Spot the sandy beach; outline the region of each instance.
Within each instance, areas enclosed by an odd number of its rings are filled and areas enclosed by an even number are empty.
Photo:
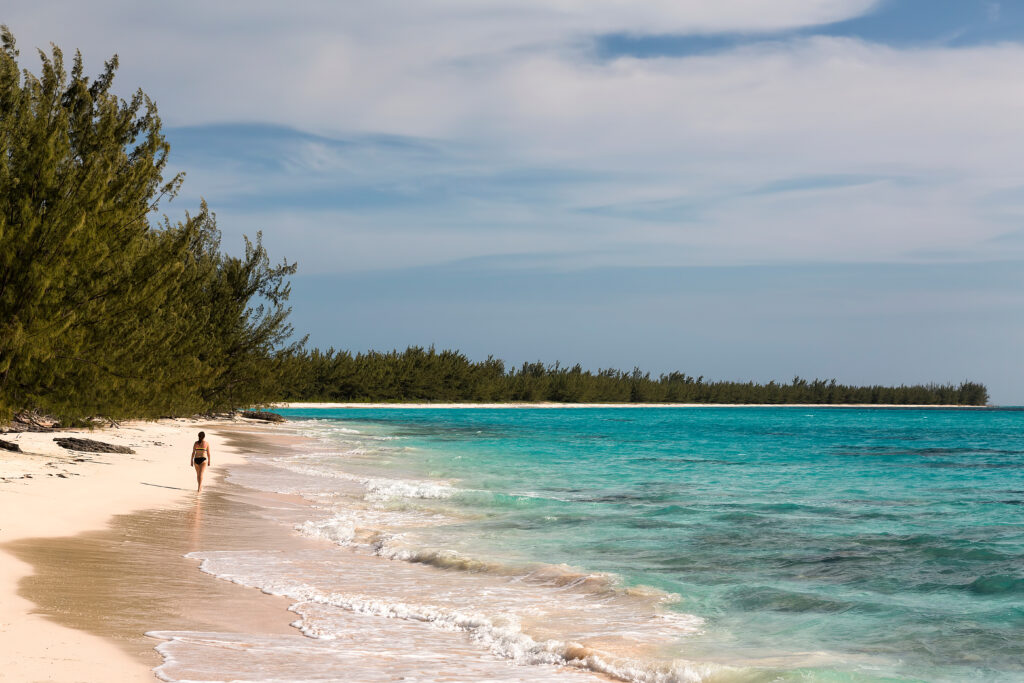
[[[1,438],[19,445],[23,453],[0,451],[0,637],[8,654],[0,671],[2,681],[154,681],[153,667],[161,661],[143,630],[159,624],[178,626],[199,621],[259,623],[268,633],[288,630],[285,602],[220,582],[194,570],[195,563],[181,557],[189,548],[173,547],[189,538],[168,528],[188,522],[195,531],[200,522],[200,506],[214,502],[224,469],[243,460],[239,448],[229,446],[226,431],[237,424],[166,420],[154,423],[126,423],[118,428],[87,431],[6,434]],[[205,429],[213,447],[213,466],[207,471],[202,494],[195,494],[195,475],[187,460],[198,430]],[[60,448],[53,439],[66,436],[84,437],[133,448],[136,454],[81,453]],[[139,520],[128,513],[160,509],[173,524],[139,529]],[[172,568],[187,583],[169,596],[167,571]],[[174,618],[161,613],[161,603],[182,598]],[[221,616],[206,614],[213,599],[222,608],[226,599],[235,600]],[[125,615],[150,613],[151,623],[136,626]],[[145,549],[142,553],[127,549],[128,544]]]
[[[225,471],[244,462],[246,454],[266,454],[297,441],[290,430],[242,420],[202,423],[183,420],[125,424],[115,430],[6,434],[2,438],[17,443],[25,453],[0,452],[0,633],[5,652],[15,652],[0,670],[0,681],[36,681],[263,680],[276,667],[290,676],[322,678],[327,668],[338,673],[330,680],[390,680],[409,673],[417,680],[600,680],[588,672],[546,664],[524,671],[473,643],[464,630],[422,628],[422,619],[344,611],[343,647],[337,648],[295,628],[295,598],[216,577],[190,555],[215,547],[216,553],[269,553],[266,557],[302,557],[310,551],[336,553],[335,543],[294,533],[291,524],[267,524],[268,503],[277,512],[306,519],[310,507],[295,495],[252,490],[225,479]],[[421,598],[464,591],[463,576],[420,565],[396,565],[384,558],[350,556],[345,565],[357,585],[391,585],[391,575],[380,572],[388,566],[398,579],[411,571]],[[191,444],[201,428],[215,449],[202,494],[195,494],[195,475],[187,463]],[[53,440],[65,436],[85,437],[135,449],[135,454],[89,454],[63,450]],[[274,653],[297,649],[305,654],[276,659]],[[426,576],[444,583],[421,583]]]
[[[542,664],[524,671],[474,643],[464,631],[416,626],[421,621],[345,613],[344,648],[333,648],[295,629],[294,595],[273,594],[212,575],[188,554],[212,548],[228,554],[269,547],[271,556],[301,557],[310,551],[334,553],[335,543],[294,533],[290,525],[267,524],[267,501],[279,512],[294,508],[300,520],[310,513],[298,496],[253,491],[223,478],[226,470],[244,462],[246,454],[267,453],[276,446],[296,442],[290,430],[242,420],[213,423],[181,420],[125,424],[118,428],[88,431],[4,434],[4,440],[18,444],[24,453],[0,452],[0,634],[6,652],[18,653],[0,668],[0,681],[146,681],[168,676],[175,680],[261,679],[264,666],[283,666],[295,676],[322,675],[324,666],[347,671],[350,680],[389,680],[403,672],[455,680],[597,680],[590,672]],[[395,565],[385,558],[353,556],[345,561],[354,581],[362,586],[393,580],[380,569],[391,567],[399,580],[411,571],[413,591],[422,599],[465,592],[464,576],[421,565]],[[202,494],[195,493],[195,476],[188,463],[191,444],[201,428],[215,449]],[[135,454],[95,454],[67,451],[53,441],[69,435],[134,448]],[[294,648],[309,652],[305,659],[267,660],[267,653]]]

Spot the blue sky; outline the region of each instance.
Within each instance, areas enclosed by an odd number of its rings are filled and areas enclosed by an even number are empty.
[[[1024,3],[939,0],[675,0],[519,0],[353,3],[182,3],[159,8],[122,1],[32,3],[16,0],[2,18],[16,34],[26,66],[33,66],[32,48],[54,41],[69,50],[79,46],[92,72],[114,51],[121,56],[120,88],[141,87],[157,101],[172,148],[172,166],[188,173],[183,194],[163,210],[178,216],[205,198],[215,210],[229,250],[260,229],[273,255],[300,262],[293,295],[294,321],[316,345],[361,350],[435,344],[460,348],[476,359],[492,353],[513,363],[541,359],[759,381],[819,376],[857,383],[983,380],[997,402],[1024,404],[1024,369],[1018,359],[1024,333],[1024,176],[1020,161],[1024,112]]]
[[[627,55],[648,58],[663,56],[675,57],[719,52],[747,45],[772,41],[781,42],[815,35],[851,38],[900,49],[928,47],[952,48],[984,45],[1004,41],[1017,42],[1024,33],[1024,4],[1017,2],[999,2],[983,0],[891,0],[875,4],[870,10],[846,19],[822,25],[792,28],[766,33],[717,32],[685,35],[612,33],[597,37],[596,44],[598,54],[607,60]]]

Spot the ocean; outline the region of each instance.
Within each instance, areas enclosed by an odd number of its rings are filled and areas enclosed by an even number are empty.
[[[300,547],[224,551],[208,547],[191,554],[206,573],[294,600],[295,637],[163,632],[161,677],[177,681],[230,668],[238,680],[476,680],[775,681],[1024,681],[1024,412],[1009,410],[918,410],[779,407],[582,408],[393,408],[281,410],[302,441],[231,470],[229,482],[264,495],[261,513],[267,524],[309,541]]]

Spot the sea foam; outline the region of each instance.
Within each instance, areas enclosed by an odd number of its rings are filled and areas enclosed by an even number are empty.
[[[323,641],[332,641],[347,636],[346,630],[334,623],[330,609],[373,617],[418,622],[442,631],[466,633],[477,646],[493,655],[521,666],[551,665],[572,667],[603,674],[619,680],[647,683],[697,683],[734,670],[720,665],[696,663],[680,659],[661,661],[622,656],[578,641],[549,638],[538,639],[525,632],[520,618],[510,613],[489,614],[480,609],[466,610],[424,601],[413,601],[360,593],[324,591],[296,577],[289,577],[275,571],[277,567],[292,567],[291,561],[268,554],[241,552],[191,553],[188,557],[200,559],[202,571],[232,582],[296,601],[290,608],[301,618],[294,624],[305,636]]]

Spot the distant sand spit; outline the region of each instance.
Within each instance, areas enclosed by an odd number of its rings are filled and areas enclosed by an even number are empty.
[[[430,402],[410,403],[311,402],[286,402],[273,404],[272,408],[289,409],[387,409],[506,409],[510,408],[543,409],[628,408],[809,408],[852,408],[875,409],[951,409],[982,410],[994,408],[991,406],[935,405],[876,404],[723,404],[701,403],[558,403],[554,402],[464,403],[434,403]]]

